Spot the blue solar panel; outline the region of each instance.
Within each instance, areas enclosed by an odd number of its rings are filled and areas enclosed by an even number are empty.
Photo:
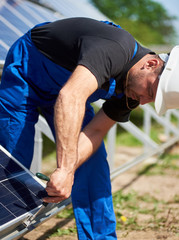
[[[7,54],[7,50],[0,45],[0,51],[1,59],[5,59],[5,58]]]
[[[15,223],[20,219],[25,218],[34,211],[35,211],[43,204],[42,198],[48,195],[47,194],[44,188],[33,176],[29,171],[22,166],[5,150],[0,146],[0,230],[4,229],[7,226],[13,225]]]
[[[44,7],[40,7],[29,3],[28,2],[26,3],[28,7],[29,8],[36,14],[41,18],[43,19],[39,20],[42,22],[45,21],[43,22],[48,21],[54,21],[58,19],[56,15],[51,11]]]
[[[19,29],[20,27],[21,31],[25,31],[31,26],[29,26],[24,22],[17,16],[16,16],[14,12],[9,10],[10,9],[6,8],[6,4],[1,11],[1,16],[6,19],[14,26]],[[16,8],[18,7],[17,5],[15,8],[13,7],[11,5],[12,9],[17,10]],[[25,12],[24,15],[25,17]]]
[[[58,19],[54,14],[53,12],[48,9],[45,8],[35,4],[31,2],[25,1],[14,0],[8,1],[9,0],[4,0],[1,5],[0,10],[0,60],[5,60],[6,55],[8,50],[6,46],[6,49],[3,44],[5,44],[9,47],[22,35],[35,25],[42,22],[53,21]]]
[[[17,38],[20,36],[18,34],[13,31],[9,31],[9,30],[8,26],[3,23],[1,25],[1,30],[3,33],[1,36],[1,40],[9,46],[11,46],[14,41],[18,39]]]
[[[91,4],[89,0],[80,0],[76,1],[72,0],[35,0],[36,1],[40,1],[40,3],[45,4],[43,5],[49,6],[66,17],[91,17],[99,20],[103,20],[106,19],[106,16],[105,16],[95,7]]]

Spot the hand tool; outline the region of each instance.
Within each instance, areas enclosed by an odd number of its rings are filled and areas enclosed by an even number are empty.
[[[42,180],[49,181],[51,179],[49,177],[43,174],[38,172],[37,174],[36,172],[36,176]]]
[[[24,222],[24,224],[27,228],[35,218],[48,204],[48,203],[43,202],[42,205],[35,214],[31,214]],[[37,174],[36,172],[36,176],[42,180],[49,181],[50,179],[49,177],[43,174],[38,172]]]

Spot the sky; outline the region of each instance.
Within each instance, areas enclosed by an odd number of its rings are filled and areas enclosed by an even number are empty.
[[[179,0],[152,0],[158,2],[163,5],[163,6],[167,11],[170,14],[168,15],[173,15],[177,17],[178,17],[178,19],[174,21],[173,22],[174,26],[176,30],[177,34],[178,35],[176,44],[179,45]]]

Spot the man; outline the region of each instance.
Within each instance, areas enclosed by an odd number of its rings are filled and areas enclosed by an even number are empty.
[[[38,112],[39,108],[49,124],[56,139],[57,167],[51,176],[46,189],[49,197],[44,199],[45,202],[58,202],[67,198],[71,195],[78,232],[78,238],[83,240],[88,239],[116,239],[115,229],[116,225],[112,202],[109,168],[106,159],[106,153],[102,139],[117,120],[123,122],[128,121],[131,110],[139,105],[154,101],[160,74],[164,66],[164,61],[158,56],[135,41],[131,35],[120,27],[108,22],[102,22],[85,18],[71,18],[43,24],[35,27],[17,41],[11,48],[7,56],[2,77],[2,82],[0,88],[0,144],[4,147],[23,164],[29,168],[32,160],[34,135],[34,126],[38,119]],[[106,100],[102,108],[95,116],[90,103],[101,98]]]

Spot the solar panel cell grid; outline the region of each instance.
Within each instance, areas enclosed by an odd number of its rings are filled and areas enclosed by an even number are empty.
[[[14,215],[9,211],[7,210],[9,209],[4,208],[4,206],[0,204],[0,210],[1,216],[0,221],[0,225],[2,225],[9,221],[12,221],[10,220],[14,219]]]
[[[26,31],[29,27],[29,26],[22,21],[18,16],[14,15],[14,13],[10,11],[10,10],[5,7],[2,9],[1,10],[1,16],[5,18],[5,19],[16,27],[16,28],[21,29],[22,32]]]
[[[27,170],[22,167],[10,156],[0,148],[0,230],[2,226],[17,219],[19,217],[28,213],[42,205],[42,198],[48,195],[47,194],[43,186],[33,178],[33,177]]]
[[[1,53],[0,62],[3,58],[4,60],[7,54],[7,50],[3,47],[0,45],[0,55]]]
[[[3,34],[1,34],[1,37],[2,41],[3,41],[10,47],[15,40],[18,40],[16,39],[20,36],[18,34],[13,31],[10,31],[8,27],[3,23],[0,21],[0,25],[1,29],[0,32],[1,30]]]
[[[54,21],[58,19],[59,18],[55,16],[54,13],[46,8],[40,7],[37,5],[33,5],[32,3],[26,2],[26,6],[41,18],[41,20],[37,22],[40,23],[38,22]],[[31,18],[33,17],[32,15]]]
[[[8,49],[2,45],[4,43],[9,47],[21,36],[26,32],[32,27],[40,22],[53,21],[58,19],[53,13],[53,12],[47,9],[40,6],[24,0],[25,1],[12,0],[14,1],[4,1],[4,2],[0,8],[0,60],[5,60],[5,58],[7,54]]]

